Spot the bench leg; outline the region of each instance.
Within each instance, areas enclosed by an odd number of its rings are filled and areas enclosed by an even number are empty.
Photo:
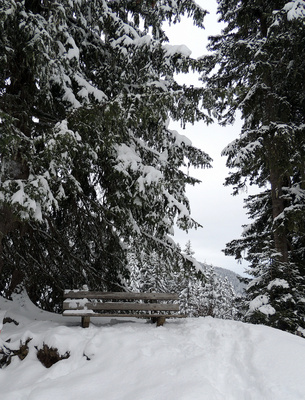
[[[156,325],[157,327],[162,326],[163,326],[163,325],[165,322],[166,318],[162,316],[158,317],[156,319]]]
[[[90,317],[82,317],[82,327],[84,328],[88,328],[90,323]]]

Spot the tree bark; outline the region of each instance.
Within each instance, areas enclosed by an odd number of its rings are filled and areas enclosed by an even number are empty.
[[[3,243],[2,245],[3,236],[1,232],[0,233],[0,275],[1,275],[3,268]]]
[[[3,270],[4,264],[4,259],[3,252],[4,250],[3,245],[3,241],[7,235],[11,232],[16,229],[20,229],[20,224],[8,205],[3,205],[0,209],[0,276]],[[15,269],[13,273],[10,287],[9,292],[9,297],[15,288],[22,282],[23,278],[22,274],[19,270]]]
[[[4,205],[0,208],[0,274],[1,274],[3,267],[3,240],[8,233],[12,230],[13,230],[16,223],[16,220],[12,214],[8,206]]]
[[[272,212],[273,220],[274,222],[284,210],[284,201],[282,195],[282,180],[279,175],[278,171],[274,170],[271,167],[270,174],[270,178],[272,198]],[[273,225],[275,226],[273,234],[274,238],[275,249],[280,255],[277,261],[284,262],[288,262],[288,247],[286,235],[284,227],[280,227],[277,222]]]

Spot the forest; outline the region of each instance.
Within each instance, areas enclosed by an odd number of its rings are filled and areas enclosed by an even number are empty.
[[[182,307],[189,316],[210,316],[267,325],[305,337],[305,34],[305,0],[218,0],[218,18],[225,26],[219,35],[209,37],[208,54],[198,58],[192,58],[187,48],[169,43],[163,23],[178,24],[182,16],[190,18],[197,27],[204,28],[209,5],[204,9],[192,0],[1,0],[0,8],[0,295],[9,299],[15,291],[25,290],[32,302],[47,311],[61,312],[63,289],[87,286],[93,290],[173,291],[179,293]],[[234,238],[226,245],[225,254],[249,261],[247,286],[243,296],[237,296],[229,282],[220,278],[210,266],[201,267],[195,259],[189,242],[183,250],[172,239],[174,225],[185,231],[200,226],[192,217],[185,187],[200,183],[187,172],[189,167],[212,168],[212,159],[204,150],[194,147],[185,135],[169,128],[169,121],[178,121],[181,126],[203,120],[207,125],[215,121],[224,126],[233,123],[239,111],[243,125],[238,137],[222,151],[230,171],[225,183],[237,194],[249,185],[257,185],[259,192],[246,198],[246,209],[252,223],[245,228],[240,238]],[[177,74],[187,74],[192,70],[200,74],[200,82],[197,86],[178,83]]]

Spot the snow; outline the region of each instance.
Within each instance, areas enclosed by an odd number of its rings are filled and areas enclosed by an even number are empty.
[[[289,2],[285,5],[283,9],[287,12],[287,19],[290,21],[294,19],[304,19],[305,17],[305,1],[303,0],[294,0],[290,2]]]
[[[94,87],[81,76],[79,74],[75,74],[74,78],[77,82],[81,88],[80,90],[77,94],[82,97],[86,99],[89,103],[89,94],[93,95],[97,101],[101,102],[107,99],[107,97],[104,92]]]
[[[145,192],[145,185],[149,186],[153,183],[157,183],[162,180],[163,176],[162,172],[158,170],[152,166],[143,166],[143,176],[140,176],[137,180],[139,187],[139,192]]]
[[[275,279],[269,283],[268,287],[266,288],[269,290],[271,290],[273,286],[275,286],[285,288],[289,288],[289,285],[287,281],[283,279],[275,278],[277,279]]]
[[[138,170],[138,164],[142,161],[140,157],[137,153],[135,148],[130,147],[123,143],[124,144],[116,145],[115,148],[117,152],[117,161],[119,165],[115,167],[117,168],[116,169],[122,172],[126,171],[129,167],[132,171],[134,171]]]
[[[67,40],[67,44],[71,46],[68,51],[67,54],[67,58],[69,59],[76,58],[78,62],[79,60],[79,49],[76,44],[73,38],[70,36]]]
[[[23,205],[25,196],[24,189],[23,181],[19,180],[14,181],[18,184],[19,188],[19,190],[12,195],[11,200],[12,204],[17,203]]]
[[[258,296],[250,302],[249,306],[249,310],[250,312],[259,311],[266,315],[274,315],[276,311],[275,310],[269,303],[269,297],[265,295],[260,295]]]
[[[82,310],[72,310],[74,309],[65,310],[63,313],[63,315],[72,315],[70,314],[79,315],[85,315],[85,316],[90,313],[90,314],[94,314],[96,312],[93,310],[89,310],[85,308]]]
[[[7,9],[2,11],[2,12],[4,11],[4,14],[8,15],[6,16],[13,14],[15,12],[16,8],[17,7],[15,2],[12,2],[12,4],[10,4],[10,8],[7,8]],[[8,5],[6,6],[8,7]]]
[[[30,174],[27,182],[19,179],[15,180],[14,182],[19,188],[11,196],[10,200],[12,204],[18,204],[24,208],[20,213],[20,217],[25,219],[29,218],[30,213],[37,221],[42,221],[42,213],[41,204],[35,200],[35,194],[37,193],[45,199],[45,207],[48,208],[53,204],[57,207],[57,201],[53,196],[47,180],[50,177],[47,171],[44,176],[40,175],[35,176],[35,175]],[[6,181],[3,185],[5,188],[5,185],[9,185],[10,181]]]
[[[30,336],[29,353],[23,361],[14,356],[11,364],[0,371],[1,400],[76,400],[85,398],[89,400],[224,400],[304,400],[305,386],[305,371],[304,367],[305,347],[304,339],[272,328],[233,321],[214,319],[210,317],[191,319],[170,320],[162,327],[158,328],[139,319],[119,319],[95,318],[88,329],[80,328],[80,318],[63,316],[43,312],[30,303],[24,294],[10,301],[0,298],[0,311],[19,322],[18,327],[13,323],[4,324],[0,337],[1,342],[11,339],[7,346],[16,348]],[[36,358],[36,348],[41,349],[44,343],[59,350],[60,355],[70,351],[70,357],[55,364],[47,369]]]
[[[74,300],[68,299],[64,301],[69,304],[69,308],[74,308],[81,307],[85,308],[87,303],[88,303],[88,299],[86,298],[81,299]]]
[[[163,46],[163,47],[166,52],[167,55],[169,56],[173,56],[176,54],[180,54],[186,57],[190,57],[192,52],[186,45],[171,45],[167,44]]]
[[[6,310],[2,311],[1,309],[0,312],[0,334],[3,327],[3,320],[6,314]]]
[[[185,146],[192,146],[192,143],[190,139],[185,136],[180,134],[175,130],[169,130],[169,131],[175,140],[175,145],[180,146],[181,146],[182,142]]]

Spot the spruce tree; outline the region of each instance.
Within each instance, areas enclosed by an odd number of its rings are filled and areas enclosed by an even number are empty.
[[[225,148],[223,153],[227,158],[227,165],[232,171],[226,181],[226,185],[233,185],[235,195],[249,184],[256,184],[263,192],[247,198],[246,205],[250,217],[255,221],[245,228],[242,239],[233,241],[227,245],[226,254],[234,255],[238,258],[245,257],[250,263],[249,273],[255,276],[248,289],[246,319],[253,322],[265,323],[293,333],[305,327],[304,289],[305,285],[304,267],[305,207],[305,177],[304,173],[305,155],[304,131],[305,123],[305,6],[304,1],[238,1],[218,0],[220,19],[227,24],[220,36],[211,38],[210,49],[213,53],[204,60],[206,74],[205,83],[213,93],[216,113],[223,124],[232,123],[237,110],[241,111],[243,122],[242,132],[238,138]]]
[[[47,292],[52,300],[65,287],[77,287],[86,283],[92,288],[119,288],[121,275],[126,273],[126,250],[131,239],[139,249],[145,248],[174,251],[176,247],[169,238],[175,220],[182,230],[197,225],[190,215],[189,202],[185,193],[185,186],[199,182],[182,171],[181,167],[188,164],[198,167],[209,166],[210,159],[204,152],[193,147],[188,139],[167,127],[169,118],[185,123],[209,118],[201,108],[206,99],[205,90],[178,84],[174,74],[202,68],[200,62],[191,58],[186,47],[169,45],[162,24],[165,20],[176,24],[182,15],[188,15],[201,28],[206,13],[194,1],[106,0],[64,0],[60,2],[45,0],[2,0],[0,10],[0,164],[0,228],[1,278],[4,289],[11,292],[18,283],[23,282],[37,303]]]
[[[168,254],[166,256],[155,251],[151,254],[145,254],[145,251],[135,253],[132,245],[128,254],[128,268],[130,271],[129,279],[126,280],[126,289],[133,292],[166,292],[177,293],[179,296],[180,312],[190,317],[210,316],[225,319],[235,319],[237,314],[236,305],[236,296],[232,285],[227,278],[223,279],[216,274],[212,266],[197,263],[193,257],[194,253],[192,249],[190,241],[187,241],[184,252]]]

